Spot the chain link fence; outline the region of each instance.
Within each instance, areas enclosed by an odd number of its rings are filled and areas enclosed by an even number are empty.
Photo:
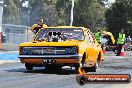
[[[25,42],[25,34],[20,34],[12,33],[8,33],[6,36],[6,42],[8,43],[19,44],[23,42]]]
[[[28,29],[28,33],[27,30],[27,26],[15,25],[7,24],[3,24],[3,30],[2,28],[3,38],[4,38],[2,44],[2,50],[18,50],[18,47],[20,43],[22,43],[32,41],[33,37],[33,33]]]
[[[18,50],[19,44],[26,42],[28,42],[32,41],[33,37],[33,34],[28,34],[28,41],[25,40],[27,36],[24,35],[26,34],[22,34],[8,33],[10,34],[6,35],[6,40],[3,44],[2,42],[2,50]]]

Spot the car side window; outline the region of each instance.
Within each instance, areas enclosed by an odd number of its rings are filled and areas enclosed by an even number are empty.
[[[90,43],[90,39],[88,34],[87,32],[86,37],[87,43]]]
[[[91,42],[94,43],[94,40],[91,34],[88,32],[89,37]]]

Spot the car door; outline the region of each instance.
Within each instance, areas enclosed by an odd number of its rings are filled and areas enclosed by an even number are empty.
[[[86,58],[85,63],[86,63],[90,60],[91,61],[93,57],[93,48],[92,43],[90,39],[89,33],[87,31],[86,38],[87,43],[86,54]]]
[[[89,54],[90,54],[91,58],[91,59],[94,63],[97,59],[98,55],[98,48],[99,44],[97,43],[96,42],[94,38],[94,37],[90,31],[89,30],[88,34],[90,41],[91,50]]]

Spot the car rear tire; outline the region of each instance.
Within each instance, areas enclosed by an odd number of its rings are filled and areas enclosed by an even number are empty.
[[[84,67],[85,72],[96,72],[100,64],[99,65],[100,59],[100,54],[99,54],[96,62],[93,67]]]
[[[96,72],[99,66],[99,63],[97,61],[94,66],[90,68],[91,72]]]
[[[78,64],[76,65],[75,66],[75,71],[78,75],[79,72],[79,69],[80,65]]]
[[[83,67],[84,71],[87,72],[96,72],[98,67],[99,67],[99,63],[98,65],[97,61],[93,67]]]
[[[33,65],[25,63],[25,66],[28,71],[34,70],[33,69]]]

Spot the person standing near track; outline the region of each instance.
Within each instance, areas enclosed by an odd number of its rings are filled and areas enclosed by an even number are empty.
[[[101,44],[102,34],[101,36],[101,31],[102,30],[98,29],[96,35],[95,33],[95,37],[98,43],[102,45],[101,46],[102,50],[104,50],[104,46],[105,45]]]
[[[126,40],[127,46],[130,46],[132,41],[131,37],[129,35],[128,38]]]
[[[121,51],[122,49],[123,44],[124,46],[125,40],[125,34],[123,29],[120,30],[122,31],[118,34],[117,47],[117,55],[115,56],[120,56]]]
[[[42,17],[37,20],[40,21],[36,24],[35,24],[31,27],[31,31],[36,34],[41,28],[44,28],[48,26],[44,24],[44,19]]]
[[[101,44],[101,30],[98,29],[96,35],[95,33],[95,37],[98,43]]]

